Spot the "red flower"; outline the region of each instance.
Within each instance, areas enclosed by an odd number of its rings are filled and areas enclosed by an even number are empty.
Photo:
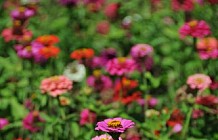
[[[51,46],[59,42],[59,38],[57,36],[53,35],[44,35],[39,37],[35,40],[38,42],[44,45],[45,46]]]
[[[118,12],[120,5],[119,3],[112,3],[108,5],[107,5],[104,11],[105,16],[106,16],[111,19],[113,19],[117,17],[118,13]]]
[[[72,59],[78,59],[76,60],[87,59],[92,58],[94,55],[94,50],[90,48],[82,48],[84,49],[79,49],[72,52],[70,56]]]
[[[175,109],[172,113],[169,120],[167,122],[167,126],[173,127],[177,124],[181,124],[182,125],[183,124],[184,116],[179,109]]]
[[[194,7],[194,5],[193,0],[172,0],[171,3],[172,9],[176,11],[182,10],[187,11],[192,11]]]
[[[208,95],[204,96],[198,97],[196,99],[196,103],[201,105],[209,107],[213,107],[217,105],[218,105],[218,97],[217,97],[213,95]]]
[[[214,4],[218,4],[218,0],[208,0],[209,3]]]
[[[101,34],[105,35],[109,33],[110,29],[110,23],[107,21],[102,21],[98,23],[96,29],[96,31],[100,34]]]
[[[60,49],[54,46],[47,46],[49,47],[44,47],[40,49],[39,53],[44,57],[47,59],[49,58],[56,57],[57,57],[58,53],[59,55]]]

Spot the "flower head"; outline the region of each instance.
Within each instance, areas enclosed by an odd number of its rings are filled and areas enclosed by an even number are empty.
[[[63,75],[64,75],[70,79],[71,80],[77,82],[81,82],[85,77],[86,73],[86,69],[84,65],[83,64],[79,64],[77,61],[73,61],[75,62],[68,64],[64,71]]]
[[[81,113],[80,114],[80,125],[86,125],[84,124],[94,123],[96,120],[96,115],[93,111],[92,113],[89,109],[83,109]]]
[[[135,66],[135,61],[133,59],[129,59],[124,57],[118,57],[120,58],[115,58],[109,61],[108,62],[106,65],[106,70],[112,75],[116,75],[120,76],[131,72],[134,70],[135,70],[136,64]]]
[[[32,50],[32,46],[29,45],[25,46],[24,46],[20,44],[18,45],[16,45],[15,48],[16,51],[18,56],[21,58],[27,59],[31,59],[33,57]]]
[[[206,36],[210,34],[211,33],[210,26],[203,20],[198,21],[196,20],[192,20],[192,21],[185,23],[179,30],[180,35],[183,39],[186,36],[191,36],[197,38],[201,38]]]
[[[209,76],[208,76],[204,74],[196,74],[189,76],[186,83],[188,84],[191,89],[194,89],[203,90],[209,87],[212,82]]]
[[[111,133],[122,133],[129,128],[130,128],[134,127],[135,123],[133,121],[121,118],[111,118],[109,119],[105,119],[104,121],[98,122],[96,127],[95,130],[98,130]]]
[[[169,120],[167,122],[167,126],[173,127],[177,125],[177,124],[181,124],[182,125],[184,120],[184,116],[179,109],[175,109],[172,113]]]
[[[60,4],[61,4],[65,6],[70,6],[68,7],[74,6],[78,4],[79,0],[59,0]]]
[[[47,46],[49,47],[44,47],[39,50],[39,52],[43,57],[47,59],[57,57],[58,53],[59,55],[60,49],[58,47],[52,46]]]
[[[218,105],[218,97],[217,97],[213,95],[208,95],[204,96],[198,96],[195,101],[196,103],[204,106],[211,107]]]
[[[0,118],[0,131],[2,129],[9,124],[9,121],[5,118]]]
[[[80,60],[83,59],[88,59],[93,57],[94,55],[94,50],[90,48],[82,48],[84,49],[79,49],[72,52],[70,56],[72,59]]]
[[[16,20],[20,20],[24,21],[33,16],[34,15],[34,11],[22,6],[19,7],[11,12],[11,17]]]
[[[204,116],[204,112],[201,110],[196,109],[194,110],[193,110],[192,114],[192,118],[195,119],[199,118],[203,116]]]
[[[172,0],[171,3],[172,9],[176,11],[182,10],[185,11],[192,11],[194,7],[194,3],[193,0]]]
[[[97,136],[91,139],[92,140],[113,140],[113,138],[111,136],[104,134],[103,135]],[[119,137],[119,140],[121,140],[123,139]]]
[[[109,4],[108,4],[104,10],[104,12],[105,16],[106,16],[111,19],[113,19],[117,17],[118,13],[118,12],[120,5],[119,3],[111,3]]]
[[[72,84],[73,84],[71,80],[64,76],[55,76],[47,78],[43,80],[42,80],[40,88],[42,93],[47,93],[52,96],[55,97],[63,94],[67,92],[72,89]]]
[[[108,34],[110,30],[110,23],[107,21],[102,21],[98,23],[96,27],[97,34],[98,33],[104,35]]]
[[[37,37],[35,41],[42,44],[44,46],[52,46],[57,43],[59,42],[59,38],[57,36],[53,35],[42,35],[44,36],[39,36],[38,39]]]
[[[210,59],[210,58],[214,59],[218,58],[218,43],[217,39],[212,37],[208,37],[208,38],[199,39],[201,40],[197,43],[197,47],[200,58],[204,60],[206,59]]]
[[[116,58],[117,54],[116,50],[113,48],[106,48],[108,49],[104,49],[101,53],[100,56],[103,64],[105,64],[110,60],[114,58]]]
[[[142,59],[150,55],[151,55],[151,54],[153,51],[153,49],[150,45],[146,44],[138,44],[134,45],[131,49],[131,56],[135,59]]]
[[[45,122],[44,121],[40,116],[39,112],[37,111],[32,111],[34,112],[30,112],[23,120],[23,127],[28,130],[32,132],[36,132],[40,130],[41,128],[39,125],[39,123]]]

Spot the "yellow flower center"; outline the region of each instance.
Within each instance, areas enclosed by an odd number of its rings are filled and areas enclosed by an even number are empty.
[[[118,60],[119,63],[124,63],[126,60],[126,58],[124,57],[119,57]]]
[[[93,74],[95,77],[100,77],[101,73],[101,71],[99,70],[95,70],[94,69]]]
[[[108,127],[117,128],[118,128],[122,127],[121,122],[117,120],[113,120],[111,121],[110,121],[107,123]]]
[[[15,20],[14,23],[15,26],[20,26],[21,25],[21,21],[17,20]]]
[[[123,85],[127,87],[128,86],[131,84],[131,81],[127,79],[126,79],[123,81]]]
[[[191,21],[188,23],[190,27],[195,27],[198,23],[198,21],[194,20],[192,21]]]
[[[24,12],[25,11],[25,7],[20,7],[18,8],[19,12]]]
[[[196,80],[195,80],[197,84],[202,84],[204,80],[201,78],[196,78]]]
[[[26,46],[25,48],[29,53],[32,49],[32,47],[30,46]]]
[[[55,76],[51,77],[51,80],[54,81],[58,81],[59,79],[59,77],[58,76]]]

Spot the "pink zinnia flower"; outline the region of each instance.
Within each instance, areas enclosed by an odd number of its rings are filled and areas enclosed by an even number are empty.
[[[201,38],[206,36],[210,34],[211,33],[210,26],[203,20],[198,21],[196,20],[192,20],[192,21],[185,23],[179,30],[179,31],[181,38],[184,38],[186,36],[191,36],[197,38]]]
[[[97,34],[98,33],[103,35],[107,35],[109,33],[110,29],[110,23],[107,21],[102,21],[98,23],[96,27]]]
[[[218,97],[217,97],[213,95],[208,95],[204,96],[201,96],[196,98],[196,103],[204,106],[211,107],[218,105]]]
[[[183,1],[179,0],[172,0],[171,3],[172,9],[176,11],[182,10],[187,11],[192,11],[194,7],[194,5],[193,0],[181,0]]]
[[[98,130],[110,133],[122,133],[129,128],[130,128],[134,127],[135,123],[133,121],[121,118],[111,118],[109,119],[105,119],[104,121],[98,122],[96,127],[95,130]]]
[[[146,57],[152,54],[153,50],[153,49],[150,45],[146,44],[138,44],[134,45],[131,49],[131,56],[135,59],[141,59]]]
[[[92,87],[97,91],[101,91],[112,88],[112,84],[113,84],[111,79],[110,78],[110,77],[104,75],[100,75],[102,74],[97,70],[95,70],[94,73],[94,75],[88,77],[87,80],[87,84]]]
[[[201,110],[200,110],[197,109],[193,110],[192,114],[192,118],[195,119],[197,119],[203,116],[204,116],[204,112]]]
[[[9,121],[5,118],[0,118],[0,131],[2,129],[9,124]]]
[[[35,14],[33,10],[27,9],[29,8],[24,7],[20,6],[22,7],[19,7],[11,12],[11,17],[16,20],[21,20],[22,22],[33,16]]]
[[[97,136],[91,139],[92,140],[113,140],[113,138],[111,136],[104,134],[103,135]],[[119,137],[119,140],[121,140],[123,139]]]
[[[133,59],[129,59],[124,57],[118,57],[120,58],[115,58],[109,61],[108,62],[106,65],[106,70],[112,75],[116,75],[121,76],[128,73],[133,72],[131,71],[135,70],[136,64],[135,66],[135,61]]]
[[[178,133],[181,132],[182,128],[183,128],[181,124],[177,123],[179,124],[175,124],[172,130],[174,133]]]
[[[33,57],[32,51],[32,47],[30,45],[24,46],[20,44],[15,46],[15,51],[16,49],[17,54],[20,58],[29,59]]]
[[[80,114],[80,125],[83,125],[91,123],[91,124],[95,122],[96,120],[96,115],[93,111],[92,113],[89,109],[83,109],[81,113]]]
[[[72,89],[72,85],[73,83],[71,80],[64,76],[52,76],[54,77],[47,78],[43,80],[42,80],[40,88],[42,93],[47,93],[52,96],[55,97],[63,94],[67,92]]]
[[[22,28],[18,30],[17,28],[6,28],[8,29],[4,29],[1,34],[1,35],[4,39],[6,43],[7,42],[14,40],[19,41],[23,40],[26,36],[32,37],[32,32],[26,29],[22,29]]]
[[[194,89],[203,90],[209,87],[212,82],[209,76],[208,76],[204,74],[196,74],[189,76],[186,83],[190,86],[191,89]]]
[[[212,37],[207,37],[209,38],[204,38],[200,40],[197,44],[197,47],[200,58],[204,60],[207,59],[211,58],[213,59],[218,58],[218,43],[217,39]]]
[[[104,11],[104,13],[108,18],[113,19],[117,17],[118,13],[118,12],[120,5],[119,3],[111,3],[107,5]]]
[[[41,128],[39,125],[39,123],[45,122],[44,121],[40,116],[39,112],[37,111],[32,111],[34,112],[30,112],[23,120],[23,127],[28,130],[32,132],[36,132],[40,130]]]

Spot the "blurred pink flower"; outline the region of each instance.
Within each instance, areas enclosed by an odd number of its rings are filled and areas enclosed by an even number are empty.
[[[0,118],[0,131],[2,129],[9,124],[9,123],[8,119],[4,118]]]
[[[177,11],[181,10],[186,11],[192,11],[194,7],[194,5],[193,0],[181,0],[183,1],[179,0],[172,0],[171,2],[171,6],[173,10]]]
[[[109,33],[110,29],[110,23],[107,21],[102,21],[98,23],[97,24],[96,29],[97,33],[104,35],[107,35]]]
[[[206,37],[208,38],[204,38],[200,40],[197,44],[197,47],[200,58],[204,60],[207,59],[211,58],[213,59],[218,58],[218,42],[216,38],[210,37]]]
[[[87,80],[87,84],[91,87],[92,87],[97,91],[101,91],[112,88],[112,84],[113,84],[111,79],[110,78],[110,77],[103,75],[92,75],[88,77]]]
[[[153,50],[153,47],[149,46],[151,45],[145,44],[138,44],[134,45],[131,49],[131,53],[130,51],[132,57],[135,59],[143,59],[148,56],[152,54]]]
[[[105,7],[104,12],[105,16],[111,19],[113,19],[117,17],[118,16],[118,12],[120,5],[119,3],[111,3],[109,4]]]
[[[209,87],[212,82],[209,76],[208,76],[204,74],[196,74],[189,76],[186,83],[188,84],[191,89],[194,89],[203,90]]]
[[[40,115],[38,111],[32,111],[34,112],[30,112],[23,120],[23,127],[28,130],[32,132],[36,132],[40,130],[41,129],[40,124],[41,123],[45,121],[40,117]]]
[[[92,140],[113,140],[113,138],[111,136],[104,134],[103,135],[97,136],[91,139]],[[123,139],[119,137],[119,140],[121,140]]]
[[[182,128],[183,128],[181,124],[177,123],[179,124],[175,124],[172,130],[173,130],[174,133],[178,133],[181,132]]]
[[[15,48],[16,51],[18,56],[21,58],[27,59],[31,59],[33,56],[32,51],[32,47],[30,45],[26,46],[19,44],[20,45],[16,45]]]
[[[89,109],[83,109],[81,113],[80,114],[80,125],[83,125],[91,123],[92,125],[96,120],[96,115],[93,111],[92,113]]]
[[[206,36],[210,34],[211,32],[210,26],[203,20],[197,21],[198,20],[193,20],[191,21],[186,23],[180,27],[179,31],[181,38],[184,38],[186,36],[191,36],[197,38],[201,38]]]
[[[11,17],[16,20],[21,20],[23,22],[34,15],[35,14],[34,11],[29,9],[25,7],[20,6],[20,7],[17,8],[11,12]]]
[[[55,97],[56,97],[65,93],[72,89],[73,82],[71,80],[64,76],[54,76],[52,77],[47,78],[43,80],[42,81],[40,87],[42,93],[47,93],[52,96]]]
[[[22,29],[21,27],[18,32],[17,28],[7,28],[3,30],[1,34],[2,37],[4,38],[5,42],[8,42],[13,40],[20,41],[27,36],[33,37],[32,36],[32,32],[26,29]]]
[[[109,61],[108,62],[106,65],[106,70],[110,73],[108,74],[121,76],[123,75],[131,72],[135,70],[136,66],[135,61],[133,59],[129,59],[125,57],[118,57],[120,58],[115,58]]]
[[[197,119],[203,116],[204,116],[204,112],[202,110],[196,109],[194,110],[193,110],[192,114],[192,118],[195,119]]]
[[[109,119],[105,119],[104,121],[98,122],[96,127],[95,130],[98,130],[111,133],[122,133],[129,128],[130,128],[134,127],[135,123],[133,121],[121,118],[111,118]]]
[[[92,12],[96,12],[100,10],[105,2],[105,0],[83,0],[84,4],[87,5],[88,9]]]
[[[117,51],[113,48],[109,48],[102,50],[102,51],[100,55],[102,63],[102,64],[106,64],[108,61],[114,59],[112,58],[116,58],[117,54]]]
[[[73,6],[74,6],[78,4],[79,0],[59,0],[60,4],[64,5],[65,6],[70,6],[68,7]]]

